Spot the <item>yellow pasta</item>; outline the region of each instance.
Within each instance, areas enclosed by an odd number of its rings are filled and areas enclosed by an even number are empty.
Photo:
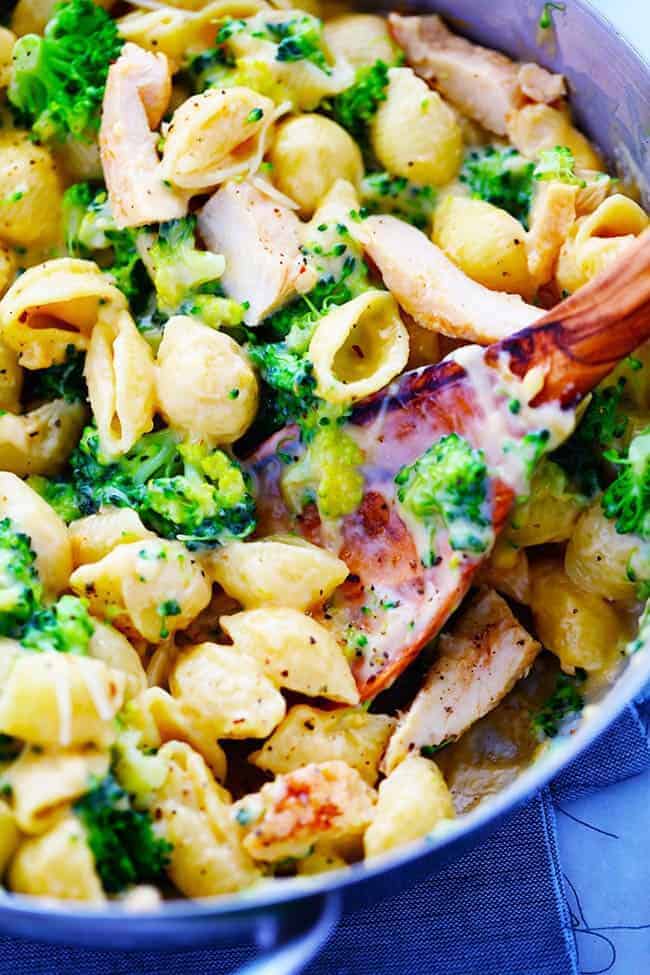
[[[14,529],[27,535],[36,557],[35,566],[46,594],[50,596],[56,595],[66,588],[72,567],[71,550],[65,524],[45,500],[15,474],[0,471],[0,518],[9,518]]]
[[[441,772],[435,763],[418,755],[410,755],[401,762],[379,786],[377,806],[372,822],[364,834],[364,848],[367,857],[373,857],[418,839],[430,833],[441,821],[452,819],[455,814],[451,796]]]
[[[173,844],[168,872],[170,878],[181,892],[190,897],[208,896],[235,891],[256,881],[258,874],[250,858],[242,846],[235,821],[231,814],[229,794],[214,781],[202,758],[187,745],[180,742],[170,742],[160,749],[159,755],[166,763],[169,771],[164,784],[156,797],[153,809],[157,832]]]
[[[126,299],[93,262],[69,258],[59,258],[31,268],[18,278],[0,302],[0,328],[4,342],[18,352],[20,363],[28,369],[40,369],[64,361],[69,347],[86,350],[89,345],[91,333],[98,320],[112,320],[115,314],[126,309]]]
[[[546,460],[539,465],[533,477],[528,498],[515,506],[505,536],[506,541],[519,547],[523,547],[563,541],[569,538],[585,503],[584,499],[570,489],[567,478],[563,470],[554,462]]]
[[[561,146],[569,148],[572,153],[578,169],[600,171],[604,168],[602,159],[585,136],[572,125],[570,117],[565,111],[542,103],[527,104],[522,108],[511,112],[507,119],[508,136],[515,147],[523,154],[531,158],[537,158],[542,151]]]
[[[563,670],[572,674],[576,668],[582,668],[588,672],[601,672],[611,668],[620,657],[626,634],[621,620],[613,607],[601,597],[578,587],[565,573],[560,563],[548,560],[532,566],[531,606],[539,639],[543,645],[558,657]]]
[[[16,822],[20,829],[27,834],[40,834],[52,828],[65,812],[68,805],[87,792],[92,777],[102,778],[107,774],[110,760],[109,752],[91,748],[69,750],[37,749],[26,747],[4,774],[5,781],[11,786],[11,800]]]
[[[385,101],[380,104],[371,124],[371,138],[374,151],[381,164],[391,173],[421,184],[443,185],[455,177],[459,171],[462,159],[462,135],[454,113],[437,92],[433,90],[409,68],[390,68]]]
[[[194,726],[200,726],[215,738],[266,738],[285,716],[285,700],[264,673],[262,665],[253,657],[231,646],[220,646],[214,643],[202,643],[179,656],[169,678],[171,691]]]
[[[358,692],[345,654],[330,632],[310,617],[291,609],[269,609],[252,610],[221,618],[220,624],[240,652],[249,654],[261,664],[265,673],[276,685],[311,696],[320,696],[343,703],[354,704],[358,703]]]
[[[174,316],[167,324],[157,358],[157,395],[160,411],[172,427],[184,435],[200,439],[212,445],[228,444],[240,438],[254,419],[258,404],[258,383],[254,371],[241,347],[230,337],[188,317]]]
[[[102,508],[98,513],[73,521],[68,527],[74,568],[87,563],[97,562],[119,545],[146,539],[152,539],[156,536],[145,527],[136,511],[129,508]]]
[[[565,571],[574,584],[587,591],[608,599],[634,600],[637,586],[634,579],[633,567],[636,554],[645,554],[646,545],[637,535],[617,533],[615,522],[605,517],[600,502],[596,500],[580,517],[575,525],[565,553]]]
[[[125,633],[157,643],[178,629],[183,629],[209,603],[210,587],[203,571],[196,560],[179,541],[145,540],[118,546],[97,562],[80,566],[70,576],[70,585],[74,592],[88,599],[91,611],[111,622]]]
[[[85,374],[90,402],[96,423],[102,451],[107,458],[126,453],[142,435],[152,429],[155,400],[155,377],[153,357],[150,347],[138,331],[129,313],[123,310],[111,321],[98,321],[93,329],[85,363]]]
[[[504,210],[484,201],[448,195],[436,210],[432,239],[467,275],[492,290],[519,294],[527,300],[531,298],[534,289],[528,267],[525,230],[517,220]]]
[[[127,700],[138,695],[147,689],[147,678],[139,656],[135,649],[123,635],[113,627],[97,620],[93,620],[94,631],[90,639],[88,649],[88,656],[101,661],[108,667],[124,674],[126,679],[124,694]]]
[[[7,87],[11,78],[12,51],[16,38],[12,31],[4,27],[0,27],[0,89]]]
[[[406,365],[409,355],[408,333],[401,319],[396,301],[388,292],[369,290],[343,305],[333,308],[319,321],[309,347],[309,353],[317,383],[316,393],[330,403],[348,403],[359,399],[386,386]]]
[[[226,776],[226,756],[205,721],[194,725],[180,703],[166,691],[159,687],[150,687],[127,705],[124,714],[127,726],[137,731],[143,746],[156,750],[164,743],[173,741],[184,742],[200,754],[207,763],[217,780],[224,781]]]
[[[77,900],[100,903],[105,900],[100,881],[95,869],[94,857],[87,843],[85,830],[78,818],[71,814],[41,836],[29,838],[21,843],[10,865],[9,872],[9,883],[14,892],[64,900]]]
[[[346,61],[355,68],[370,65],[380,59],[387,64],[394,62],[399,52],[389,33],[386,19],[376,14],[348,13],[326,21],[323,30],[323,36],[327,46],[335,58]]]
[[[0,877],[4,876],[7,865],[18,845],[20,836],[18,828],[16,824],[14,816],[8,804],[5,800],[0,799]]]
[[[253,174],[258,169],[263,157],[270,128],[279,114],[272,100],[247,87],[236,86],[228,89],[210,89],[185,101],[175,112],[166,134],[161,167],[162,177],[184,190],[190,190],[195,193],[208,191],[226,180]]]
[[[33,474],[50,476],[59,473],[79,439],[84,424],[85,414],[84,406],[79,402],[70,403],[63,399],[58,399],[46,403],[22,415],[7,413],[0,415],[0,468],[22,477]]]
[[[3,296],[10,286],[14,279],[16,274],[16,262],[14,252],[9,247],[5,247],[0,242],[0,298]]]
[[[281,191],[298,204],[303,218],[311,217],[321,201],[339,178],[347,180],[358,189],[364,172],[362,156],[358,146],[347,132],[333,121],[317,114],[305,114],[290,117],[279,126],[270,153],[274,183]]]
[[[4,126],[0,132],[0,239],[14,246],[21,247],[37,246],[44,251],[58,241],[60,233],[62,185],[53,155],[46,147],[34,144],[24,132]]]
[[[576,218],[579,186],[556,181],[540,182],[536,190],[529,218],[530,229],[525,239],[530,276],[536,287],[546,284],[553,278],[561,248]]]
[[[282,535],[249,542],[232,542],[215,551],[209,559],[208,570],[212,578],[217,582],[247,610],[265,607],[280,607],[303,611],[326,601],[347,576],[348,570],[344,562],[326,550],[296,536]]]
[[[17,413],[20,409],[20,400],[23,382],[23,371],[18,362],[18,357],[15,351],[7,346],[4,342],[0,341],[0,410]]]
[[[605,199],[591,214],[580,218],[573,224],[559,255],[556,278],[559,286],[569,292],[575,291],[594,277],[617,258],[648,225],[648,217],[639,205],[629,198],[619,193]]]
[[[311,762],[343,761],[358,772],[369,785],[375,785],[379,772],[379,765],[388,740],[395,725],[394,719],[382,714],[371,714],[361,709],[339,709],[325,711],[306,705],[296,705],[290,709],[283,721],[259,750],[250,755],[249,760],[259,768],[277,774],[293,771]]]
[[[120,672],[109,669],[102,661],[79,656],[52,652],[38,653],[27,651],[17,654],[0,692],[0,732],[22,739],[32,745],[69,747],[91,743],[104,747],[111,744],[115,736],[114,718],[123,703],[126,676]]]

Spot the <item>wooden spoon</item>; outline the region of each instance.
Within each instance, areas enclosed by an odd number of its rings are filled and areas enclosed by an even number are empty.
[[[280,431],[258,449],[249,464],[257,486],[260,535],[291,530],[336,552],[348,565],[351,575],[317,617],[354,653],[352,665],[362,701],[391,685],[462,601],[481,562],[489,556],[490,546],[481,554],[453,551],[444,528],[435,535],[436,564],[426,568],[422,562],[421,530],[402,511],[396,495],[395,474],[452,431],[484,451],[489,471],[489,505],[494,536],[503,528],[516,497],[527,493],[530,473],[542,454],[556,448],[574,430],[576,405],[626,356],[650,336],[650,231],[646,231],[614,264],[576,294],[563,301],[533,325],[489,347],[466,346],[441,363],[404,374],[388,388],[357,404],[343,428],[364,450],[364,493],[360,506],[335,526],[323,525],[313,503],[296,515],[287,508],[280,488],[287,455],[298,458],[304,450],[295,426]]]

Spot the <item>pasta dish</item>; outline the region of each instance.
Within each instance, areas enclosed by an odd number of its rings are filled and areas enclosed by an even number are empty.
[[[511,335],[531,336],[550,308],[575,309],[572,296],[637,248],[649,222],[633,186],[608,174],[599,150],[574,126],[564,78],[534,63],[520,63],[454,34],[438,16],[363,15],[326,0],[295,10],[283,0],[16,0],[3,6],[0,50],[0,866],[8,891],[89,902],[225,895],[277,878],[341,868],[435,833],[503,787],[579,721],[586,699],[612,681],[648,632],[643,609],[650,581],[650,344],[590,375],[561,358],[517,360]],[[552,11],[545,10],[539,30],[553,30]]]

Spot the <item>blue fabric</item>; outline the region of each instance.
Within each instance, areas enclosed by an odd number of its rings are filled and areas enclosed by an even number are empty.
[[[566,901],[557,846],[554,802],[576,798],[650,769],[650,745],[647,734],[650,703],[638,702],[583,756],[558,777],[550,788],[514,814],[488,841],[432,877],[394,898],[343,918],[326,949],[308,969],[306,975],[546,975],[579,975],[570,913]],[[0,974],[19,975],[158,975],[161,969],[186,975],[223,975],[253,957],[250,947],[210,949],[165,954],[92,951],[0,939]]]

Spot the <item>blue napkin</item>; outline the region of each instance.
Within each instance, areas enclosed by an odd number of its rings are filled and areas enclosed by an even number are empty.
[[[343,918],[324,952],[308,967],[306,975],[573,975],[579,975],[572,919],[565,895],[557,844],[554,802],[580,797],[650,769],[650,701],[629,707],[612,728],[593,745],[587,753],[559,775],[550,787],[514,814],[486,842],[423,882],[395,897]],[[206,949],[169,953],[100,952],[0,938],[0,972],[21,975],[155,975],[162,969],[187,975],[224,975],[253,957],[251,947]]]

